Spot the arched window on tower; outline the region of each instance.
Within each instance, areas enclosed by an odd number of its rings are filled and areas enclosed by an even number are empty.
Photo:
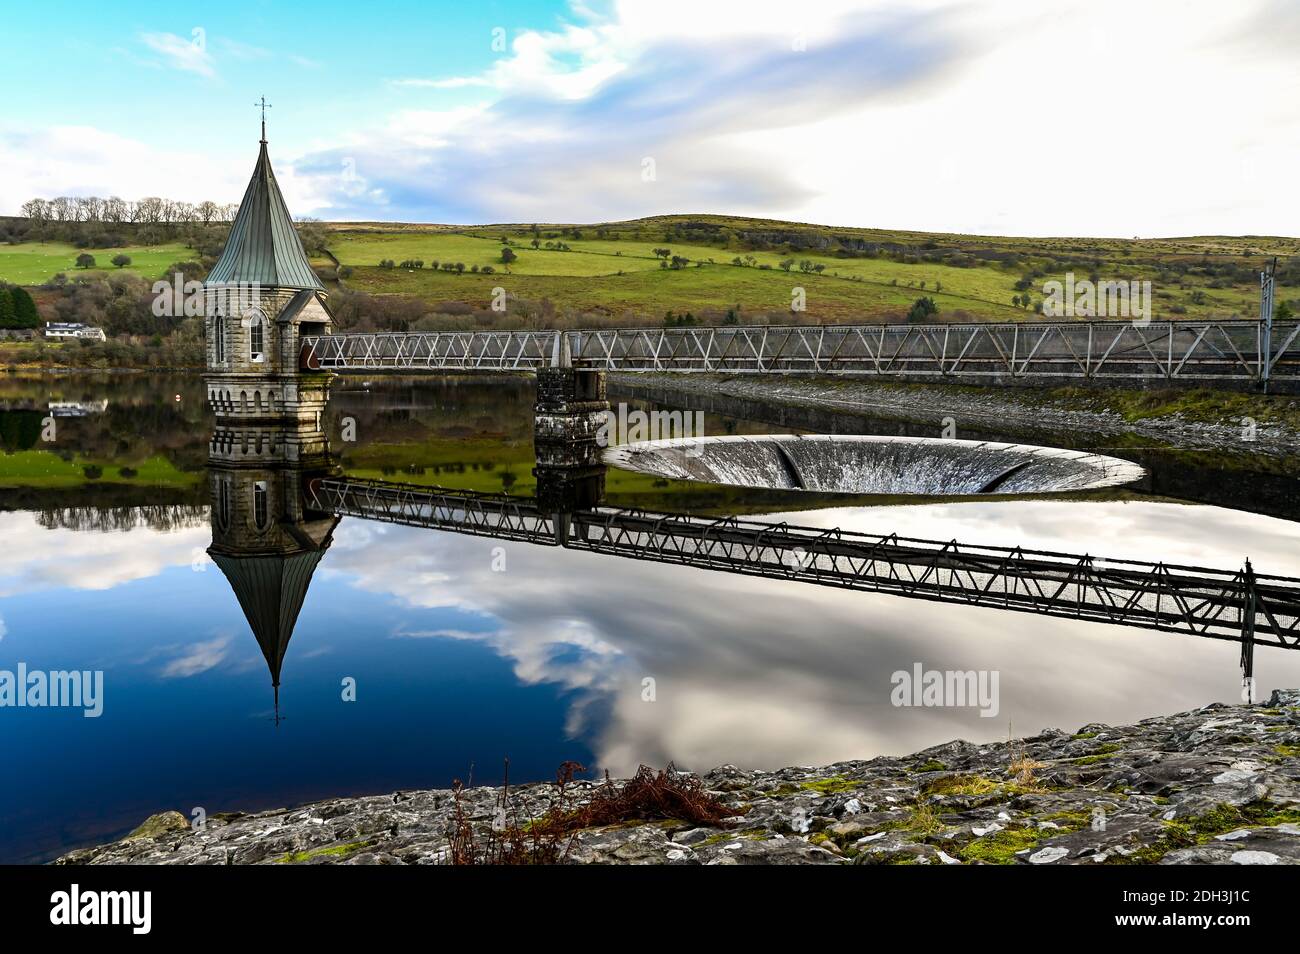
[[[266,530],[269,526],[268,487],[266,481],[256,481],[253,489],[254,517],[254,524],[258,530]]]
[[[215,360],[219,363],[225,363],[226,359],[226,328],[224,315],[218,314],[215,319],[214,334],[214,342]]]
[[[218,480],[218,525],[221,530],[228,530],[230,525],[231,503],[231,486],[229,477],[223,477]]]
[[[254,310],[248,318],[249,338],[249,355],[251,362],[260,363],[265,360],[265,319],[260,311]]]

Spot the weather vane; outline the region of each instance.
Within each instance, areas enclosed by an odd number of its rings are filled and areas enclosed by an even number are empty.
[[[260,107],[261,111],[261,142],[266,143],[266,115],[265,110],[272,105],[267,103],[263,95],[258,102],[253,105]]]

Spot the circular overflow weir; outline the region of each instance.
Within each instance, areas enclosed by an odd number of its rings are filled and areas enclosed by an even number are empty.
[[[765,435],[671,439],[618,445],[603,452],[608,465],[659,477],[755,488],[855,494],[955,496],[1042,494],[1125,486],[1145,476],[1144,467],[1130,461],[1083,451],[1031,445],[932,438],[842,435]]]

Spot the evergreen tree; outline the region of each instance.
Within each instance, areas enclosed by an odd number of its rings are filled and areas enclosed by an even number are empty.
[[[14,286],[10,290],[13,301],[16,323],[15,327],[31,329],[39,327],[40,323],[40,317],[35,301],[25,288]]]
[[[0,411],[0,448],[7,452],[28,450],[37,445],[41,434],[44,412],[38,411],[18,410],[16,411]]]
[[[10,287],[0,286],[0,329],[12,329],[18,327],[14,301]]]
[[[909,311],[907,317],[907,322],[921,322],[938,313],[939,309],[931,297],[921,297],[916,300]]]

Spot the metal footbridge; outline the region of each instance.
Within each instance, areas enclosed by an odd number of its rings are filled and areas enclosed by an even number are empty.
[[[527,371],[550,367],[570,367],[591,371],[839,374],[895,378],[968,380],[973,383],[1087,380],[1103,381],[1300,382],[1300,322],[1221,321],[1114,321],[818,326],[740,326],[582,331],[479,331],[419,333],[354,333],[303,337],[300,357],[302,369],[340,372],[419,371]]]

